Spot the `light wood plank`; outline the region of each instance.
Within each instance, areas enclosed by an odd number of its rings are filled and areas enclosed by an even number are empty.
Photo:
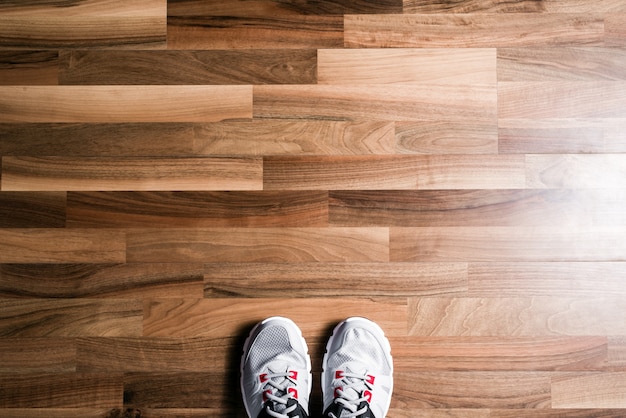
[[[310,263],[291,263],[278,265],[267,263],[215,263],[206,265],[205,282],[205,297],[279,297],[289,288],[293,288],[289,293],[294,297],[307,297],[358,296],[356,297],[427,295],[464,293],[467,289],[467,266],[463,263],[324,263],[319,265]],[[294,288],[293,283],[299,283]]]
[[[452,3],[440,2],[433,2],[426,0],[404,0],[404,13],[583,13],[616,12],[625,11],[625,7],[621,0],[578,0],[574,1],[552,0],[544,0],[540,2],[512,2],[504,0],[459,0]]]
[[[247,192],[228,191],[224,192],[97,192],[78,193],[72,192],[68,195],[67,221],[68,227],[151,227],[157,224],[163,227],[273,227],[328,226],[328,193],[323,191],[315,192],[295,192],[269,191]]]
[[[626,263],[616,262],[563,263],[559,262],[532,262],[528,263],[469,263],[469,295],[480,297],[550,296],[557,295],[577,297],[592,296],[603,297],[626,296],[626,289],[623,282],[626,275]]]
[[[59,58],[59,83],[66,85],[150,85],[154,84],[189,85],[280,84],[314,84],[316,80],[316,64],[317,58],[315,50],[290,50],[192,51],[158,51],[82,50],[80,51],[62,51]]]
[[[622,70],[626,62],[626,50],[619,48],[584,47],[547,48],[539,47],[535,48],[499,48],[497,52],[497,67],[498,81],[505,82],[537,81],[576,80],[590,81],[599,80],[625,80],[626,76]]]
[[[58,70],[59,64],[58,57],[59,53],[55,51],[5,51],[0,50],[0,85],[58,85]]]
[[[69,339],[59,338],[5,338],[0,340],[0,375],[10,373],[17,373],[21,374],[30,373],[64,373],[76,371],[77,357],[77,350],[75,341]]]
[[[524,119],[565,118],[626,118],[626,82],[618,81],[564,81],[558,82],[498,82],[498,114],[500,118]]]
[[[626,261],[626,243],[623,238],[626,232],[623,227],[578,227],[573,225],[565,227],[537,227],[533,228],[513,227],[420,227],[390,228],[390,260],[395,261],[465,261],[488,262],[519,261],[529,262],[538,261]]]
[[[496,115],[496,84],[484,85],[441,85],[423,84],[401,85],[377,85],[354,86],[318,85],[285,86],[281,85],[254,86],[253,114],[255,118],[287,118],[310,119],[353,120],[419,121],[424,120],[467,120],[487,122],[493,122]]]
[[[613,368],[617,371],[621,371],[626,365],[626,337],[622,336],[610,336],[608,339],[608,345],[607,368]]]
[[[126,250],[125,233],[121,231],[107,230],[93,230],[75,229],[71,230],[59,229],[45,229],[11,228],[9,229],[0,229],[0,263],[91,263],[95,262],[106,263],[124,263],[126,258]]]
[[[199,264],[186,264],[182,263],[168,264],[163,263],[121,264],[97,264],[92,262],[77,264],[0,264],[0,297],[58,298],[92,298],[96,297],[117,298],[132,298],[139,299],[151,297],[203,297],[203,266]]]
[[[229,336],[241,331],[242,327],[251,326],[267,317],[268,313],[290,318],[299,325],[305,337],[319,337],[328,338],[329,329],[349,316],[365,316],[378,323],[388,335],[406,335],[407,309],[406,298],[285,298],[278,298],[255,299],[241,298],[219,299],[159,299],[146,301],[144,305],[144,315],[143,332],[145,337],[199,337],[210,336],[216,338]]]
[[[431,83],[436,84],[488,84],[496,82],[496,49],[401,49],[389,49],[322,49],[318,51],[318,80],[319,84],[346,85]]]
[[[3,2],[0,8],[1,13],[8,16],[24,16],[65,17],[74,16],[78,17],[85,16],[105,16],[128,17],[136,15],[149,16],[155,17],[159,16],[163,16],[167,9],[167,2],[164,0],[136,0],[132,2],[127,2],[123,0],[84,0],[80,2],[74,2],[68,3],[55,1],[37,2],[28,2],[11,1]]]
[[[121,375],[112,373],[100,374],[63,373],[55,374],[0,375],[0,405],[15,408],[109,408],[122,406],[123,386]]]
[[[122,191],[127,190],[150,191],[185,190],[260,190],[262,186],[262,160],[258,158],[136,158],[88,157],[82,158],[68,157],[2,157],[2,190],[11,191],[39,191],[46,190],[69,191]]]
[[[497,154],[499,149],[498,122],[477,120],[473,121],[434,121],[400,122],[395,123],[395,130],[397,145],[397,152],[403,154]]]
[[[524,161],[521,156],[455,155],[401,155],[395,156],[327,157],[302,157],[280,156],[264,158],[264,188],[268,190],[377,190],[424,189],[521,188],[525,187]]]
[[[85,336],[132,337],[142,336],[142,302],[138,300],[109,299],[105,300],[58,299],[53,300],[47,299],[0,299],[0,336],[5,337],[81,337]]]
[[[204,228],[194,229],[139,229],[129,231],[127,235],[127,256],[129,262],[247,262],[355,262],[388,261],[388,230],[383,228]]]
[[[251,122],[226,122],[196,126],[193,132],[194,146],[194,154],[209,155],[347,155],[393,154],[395,151],[394,122],[376,121],[361,121],[351,122],[347,121],[281,120],[260,120],[256,119]]]
[[[550,374],[546,372],[462,372],[451,371],[445,372],[423,372],[394,372],[394,392],[391,404],[396,408],[408,409],[415,408],[431,409],[438,408],[550,408]]]
[[[477,408],[470,409],[456,408],[457,409],[445,408],[430,409],[414,408],[411,409],[403,407],[395,408],[393,403],[389,411],[389,416],[397,418],[490,418],[490,410]]]
[[[564,417],[573,418],[621,418],[626,413],[626,409],[573,409],[569,408],[565,409],[556,409],[538,410],[510,409],[509,410],[501,409],[494,409],[490,410],[490,418],[560,418]]]
[[[626,330],[626,324],[623,320],[626,310],[626,304],[623,297],[590,296],[585,298],[551,297],[524,297],[512,298],[508,297],[476,298],[409,298],[409,334],[417,336],[479,336],[483,337],[494,336],[524,336],[531,337],[565,335],[574,336],[597,335],[622,335]]]
[[[570,370],[575,371],[602,370],[607,357],[607,337],[601,337],[469,337],[392,337],[391,342],[393,349],[395,369],[405,371],[444,371],[448,370],[465,371],[550,371]]]
[[[547,46],[603,45],[604,37],[604,15],[598,13],[572,14],[561,13],[557,14],[518,13],[513,17],[506,14],[480,13],[482,14],[426,14],[346,15],[344,25],[345,47],[404,47],[449,48],[468,47],[477,48]]]
[[[559,188],[582,188],[619,189],[614,192],[624,196],[624,181],[626,177],[626,155],[620,154],[530,154],[526,156],[527,178],[527,184],[529,188]]]
[[[626,10],[622,9],[617,13],[607,15],[605,22],[605,41],[608,46],[617,46],[622,47],[626,46],[626,31],[625,27],[626,21]]]
[[[248,86],[59,86],[0,86],[0,109],[4,109],[0,117],[0,122],[213,122],[227,119],[248,118],[252,117],[252,88]]]
[[[614,373],[603,373],[567,374],[563,376],[557,376],[552,379],[552,406],[558,408],[626,408],[626,372],[616,372]]]

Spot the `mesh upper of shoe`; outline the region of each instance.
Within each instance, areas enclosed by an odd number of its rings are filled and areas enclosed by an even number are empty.
[[[360,363],[366,365],[376,365],[380,368],[380,372],[384,374],[390,374],[391,368],[388,362],[383,348],[376,344],[370,342],[377,341],[375,336],[367,330],[360,328],[354,328],[349,330],[345,333],[343,342],[338,350],[333,355],[328,358],[327,367],[331,370],[341,369],[343,364],[354,363]],[[360,370],[352,370],[356,373]]]
[[[305,367],[305,360],[295,351],[290,342],[287,330],[280,326],[271,326],[260,331],[251,347],[248,359],[250,368],[254,371],[259,371],[270,362],[284,362],[296,364],[300,367]]]

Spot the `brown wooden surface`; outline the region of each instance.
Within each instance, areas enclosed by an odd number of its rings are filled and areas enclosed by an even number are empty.
[[[299,324],[309,344],[313,367],[312,417],[321,409],[320,369],[324,347],[332,327],[347,316],[362,315],[377,321],[390,337],[395,363],[395,387],[389,418],[620,418],[626,416],[626,5],[623,0],[529,1],[477,0],[310,0],[139,0],[5,1],[0,4],[0,414],[1,418],[245,417],[238,384],[240,353],[252,324],[271,315],[287,315]]]

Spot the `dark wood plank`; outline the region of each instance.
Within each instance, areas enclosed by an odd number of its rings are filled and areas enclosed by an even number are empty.
[[[410,14],[370,15],[346,15],[344,24],[345,47],[412,47],[447,48],[470,47],[475,48],[549,46],[577,46],[581,45],[600,46],[604,45],[604,15],[600,13],[518,13],[513,17],[508,14],[482,13],[478,14]]]
[[[122,408],[91,408],[87,407],[81,408],[30,408],[26,407],[22,408],[11,408],[10,406],[6,408],[0,408],[0,417],[5,418],[65,418],[68,416],[79,416],[85,418],[122,418],[127,411],[122,410]]]
[[[428,295],[464,293],[467,289],[467,266],[463,263],[325,263],[321,264],[303,263],[274,264],[266,263],[214,263],[206,265],[205,282],[205,297],[279,297],[285,293],[285,289],[291,288],[289,293],[293,297],[313,297],[354,296],[358,297]]]
[[[137,337],[142,333],[142,305],[140,300],[99,300],[59,299],[55,300],[37,299],[20,300],[16,299],[0,299],[0,337],[78,337],[82,336]]]
[[[16,374],[0,375],[0,408],[121,408],[123,399],[123,380],[121,374],[111,373],[92,374],[72,373],[47,374],[33,373],[24,375]]]
[[[150,227],[157,224],[163,227],[269,227],[328,226],[328,192],[272,192],[260,191],[254,192],[102,192],[81,193],[70,192],[68,196],[68,213],[67,218],[69,227]]]
[[[524,160],[519,156],[495,155],[395,155],[391,156],[352,156],[348,157],[286,156],[264,157],[264,188],[268,190],[368,190],[447,189],[476,189],[521,188],[525,187]]]
[[[421,371],[499,371],[503,372],[518,371],[597,371],[604,370],[607,357],[607,337],[540,337],[536,336],[522,337],[464,337],[392,337],[391,342],[394,358],[394,366],[396,370],[416,372]]]
[[[7,229],[0,229],[0,263],[116,263],[125,262],[126,256],[126,245],[124,232],[111,230],[51,229],[11,228]]]
[[[626,329],[622,314],[626,308],[623,296],[606,297],[602,296],[577,297],[551,296],[545,297],[456,298],[452,297],[409,298],[409,334],[417,336],[509,337],[570,336],[607,335],[622,335]]]
[[[352,13],[401,13],[403,8],[403,2],[399,0],[333,0],[321,2],[313,0],[293,1],[285,2],[278,0],[258,0],[251,2],[244,0],[233,0],[221,2],[207,2],[199,0],[169,0],[168,5],[168,12],[169,16],[194,15],[204,15],[227,16],[268,14],[327,15],[340,15]]]
[[[0,377],[2,374],[47,373],[64,373],[76,371],[77,359],[76,341],[64,338],[4,338],[0,340]]]
[[[384,228],[281,228],[252,228],[134,229],[127,232],[127,256],[129,262],[324,262],[353,262],[388,261],[388,230]]]
[[[369,85],[366,89],[357,85],[302,85],[296,86],[270,85],[254,86],[253,113],[254,118],[286,118],[344,120],[429,121],[439,120],[495,122],[497,102],[496,84],[482,85],[421,84],[401,85],[396,84],[382,85]]]
[[[66,193],[62,192],[14,192],[2,191],[0,194],[0,228],[61,228],[65,227],[66,209]]]
[[[507,410],[503,409],[492,409],[490,412],[492,418],[562,418],[566,417],[577,418],[622,418],[626,413],[626,409],[594,409],[590,408],[586,409],[577,409],[571,408],[563,409],[556,408],[548,410],[534,410],[512,409]]]
[[[70,157],[2,157],[2,190],[11,191],[36,191],[47,190],[70,191],[122,191],[126,190],[149,191],[188,190],[260,190],[262,186],[262,160],[258,158],[140,158],[86,157],[82,158]]]
[[[89,50],[61,52],[59,59],[59,83],[67,85],[148,85],[155,84],[212,85],[255,84],[316,84],[317,51],[312,50],[251,50],[229,51],[100,51]]]
[[[182,263],[170,264],[159,263],[127,264],[108,264],[85,263],[81,264],[0,264],[0,297],[57,298],[91,298],[95,297],[122,298],[175,297],[203,297],[203,266],[199,264],[186,264]]]
[[[57,51],[0,51],[0,85],[57,85],[58,81],[59,63]]]
[[[592,225],[597,222],[596,213],[604,208],[613,208],[617,212],[626,202],[614,194],[585,190],[548,189],[544,190],[502,189],[498,190],[413,190],[331,191],[329,195],[329,220],[331,225],[342,226],[411,226],[415,227],[456,226],[525,226]],[[616,216],[611,217],[607,214],[604,220],[609,225],[611,218],[616,225],[623,224]]]
[[[4,110],[0,115],[0,122],[30,122],[34,123],[47,122],[112,122],[213,122],[228,119],[249,119],[252,115],[252,88],[248,86],[64,86],[0,86],[0,108]]]

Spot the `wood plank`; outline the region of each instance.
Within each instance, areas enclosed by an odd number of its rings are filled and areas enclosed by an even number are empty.
[[[268,312],[289,318],[298,323],[306,339],[311,337],[327,339],[331,328],[349,316],[365,316],[378,323],[389,336],[406,335],[407,313],[406,298],[282,298],[253,299],[245,298],[211,299],[158,299],[145,301],[144,312],[143,334],[147,337],[187,338],[208,336],[218,338],[239,335],[243,330],[266,318]]]
[[[0,194],[0,228],[60,228],[65,227],[66,207],[66,193],[62,192],[14,192],[2,191]]]
[[[565,417],[578,418],[620,418],[626,413],[626,409],[571,409],[573,408],[561,409],[556,408],[548,410],[534,410],[512,409],[507,410],[503,409],[494,409],[490,410],[490,417],[495,418],[561,418]]]
[[[80,157],[161,156],[193,156],[194,131],[203,129],[204,124],[184,123],[155,123],[0,123],[0,154],[6,156],[45,156]]]
[[[230,337],[220,338],[137,338],[93,338],[82,338],[77,341],[77,354],[76,363],[78,371],[97,373],[110,371],[132,373],[212,372],[216,370],[230,370],[232,353],[241,350],[238,339]],[[167,355],[162,354],[167,351]]]
[[[499,141],[499,149],[500,153],[553,154],[621,153],[626,151],[626,140],[622,134],[626,126],[626,119],[609,119],[586,118],[582,119],[499,119],[498,133]]]
[[[0,50],[0,85],[57,85],[58,81],[59,63],[57,51],[12,51],[8,50],[4,51]]]
[[[532,228],[512,227],[393,227],[390,231],[390,261],[436,262],[445,261],[505,262],[512,261],[532,262],[581,261],[626,261],[626,244],[623,239],[626,233],[623,227],[589,227],[570,225],[566,227],[538,227]]]
[[[316,84],[316,50],[278,50],[203,51],[145,51],[99,50],[61,51],[59,59],[59,83],[66,85],[150,85],[157,84],[186,85],[286,84]]]
[[[70,157],[2,157],[2,191],[37,191],[46,190],[69,191],[122,191],[126,190],[147,191],[188,190],[260,190],[262,186],[262,160],[258,158],[141,158],[86,157],[82,158]]]
[[[440,2],[433,2],[426,0],[404,0],[404,13],[582,13],[615,12],[625,11],[624,4],[619,0],[580,0],[574,1],[552,0],[544,0],[540,2],[511,2],[503,0],[459,0],[452,3]]]
[[[129,262],[268,262],[276,263],[297,262],[355,262],[388,261],[388,230],[384,228],[230,228],[156,229],[131,229],[127,234],[127,256]]]
[[[213,122],[227,119],[248,118],[252,117],[252,88],[248,86],[75,86],[0,86],[0,109],[4,110],[0,116],[0,122]]]
[[[569,154],[565,155],[555,154],[530,154],[526,156],[527,178],[527,185],[531,188],[552,188],[557,187],[615,189],[620,189],[624,187],[624,179],[626,179],[626,155],[620,154]],[[624,192],[619,190],[614,193],[619,193],[623,196]]]
[[[203,266],[199,264],[186,264],[182,263],[168,264],[163,263],[121,264],[108,264],[85,263],[81,264],[0,264],[0,297],[59,298],[88,298],[99,297],[116,298],[183,297],[203,297]]]
[[[0,299],[0,335],[5,338],[28,337],[70,337],[103,336],[114,337],[118,336],[137,337],[142,334],[142,302],[138,300],[109,299],[105,300],[57,299]]]
[[[193,128],[193,153],[199,155],[324,155],[348,155],[393,154],[395,150],[394,122],[376,121],[360,121],[270,120],[260,120],[256,119],[250,122],[225,122],[197,125]]]
[[[563,376],[557,376],[552,379],[552,406],[558,408],[626,408],[626,372],[616,372],[614,373],[593,373],[567,374]]]
[[[476,371],[423,372],[419,372],[394,372],[394,391],[392,402],[395,408],[417,408],[430,409],[437,408],[550,408],[550,374],[546,372],[480,372]]]
[[[130,3],[122,0],[84,0],[80,2],[75,2],[67,3],[62,0],[44,1],[46,2],[34,1],[22,1],[11,0],[3,2],[0,6],[0,10],[4,15],[11,16],[41,16],[58,17],[81,16],[113,16],[126,17],[135,15],[150,16],[162,16],[166,10],[167,4],[165,0],[136,0]]]
[[[622,371],[626,365],[626,337],[622,336],[610,336],[608,339],[608,346],[607,367],[612,368],[616,371]]]
[[[607,15],[605,21],[605,41],[608,46],[617,46],[622,47],[626,46],[626,32],[625,28],[626,20],[626,10],[622,9],[618,13]]]
[[[626,290],[623,285],[623,277],[626,277],[626,263],[616,262],[578,262],[574,263],[558,262],[532,262],[528,263],[469,263],[469,295],[476,297],[505,297],[528,296],[543,296],[558,295],[576,297],[592,296],[599,297],[605,296],[609,297],[626,296]]]
[[[257,0],[253,1],[241,0],[222,2],[207,2],[199,0],[174,0],[169,2],[168,13],[172,16],[199,15],[232,16],[241,16],[249,15],[256,16],[272,14],[276,15],[285,14],[308,15],[340,15],[350,13],[402,13],[402,0],[334,0],[329,2],[305,1],[285,3],[279,0]]]
[[[0,375],[0,407],[5,408],[107,408],[121,407],[123,398],[123,384],[122,375],[113,373],[91,374],[74,373],[48,374],[33,373],[24,375],[14,374]]]
[[[14,408],[8,407],[6,408],[0,408],[0,417],[5,418],[65,418],[68,416],[79,416],[83,418],[98,418],[122,416],[123,412],[120,408],[91,408],[87,407],[83,408],[30,408],[26,407],[22,408]]]
[[[499,82],[546,81],[566,80],[571,81],[580,80],[584,81],[605,80],[625,80],[626,76],[622,70],[626,62],[626,50],[620,48],[580,47],[552,48],[538,47],[536,48],[498,48],[497,53],[497,77]]]
[[[444,408],[430,409],[414,408],[410,409],[402,407],[396,408],[392,405],[389,411],[389,415],[398,418],[477,418],[490,418],[490,410],[477,408],[469,409],[465,408]]]
[[[397,152],[403,154],[497,154],[499,145],[498,123],[478,120],[474,121],[440,121],[435,120],[431,121],[395,122],[395,130],[397,145]]]
[[[324,226],[328,225],[328,192],[289,192],[275,191],[244,192],[230,191],[228,192],[103,192],[69,192],[68,201],[67,222],[69,227],[87,227],[91,228],[114,227],[151,227],[157,224],[162,227],[273,227]]]
[[[626,118],[626,83],[621,81],[555,81],[553,82],[498,82],[498,114],[500,118],[522,119],[569,118]]]
[[[617,196],[591,190],[521,190],[504,189],[494,190],[469,190],[413,190],[331,191],[329,203],[329,220],[331,225],[340,226],[450,227],[457,226],[542,226],[595,225],[600,212],[604,211],[604,224],[625,225],[615,216],[611,217],[606,211],[607,207],[619,211],[626,203],[626,199],[621,199]]]
[[[442,85],[422,84],[400,85],[369,85],[365,88],[357,85],[308,85],[290,86],[276,85],[254,86],[253,114],[255,118],[319,119],[342,120],[431,121],[440,120],[494,122],[496,115],[496,85]]]
[[[395,48],[391,49],[324,49],[318,50],[318,83],[323,84],[341,85],[430,83],[439,84],[490,84],[496,82],[496,49],[411,49]]]
[[[339,47],[343,45],[343,17],[339,15],[335,16],[280,14],[272,14],[271,10],[268,14],[243,16],[172,16],[168,17],[167,34],[167,45],[169,49],[177,50],[214,49],[310,49]]]
[[[10,228],[8,229],[0,229],[0,263],[116,263],[125,262],[126,250],[125,233],[121,231],[106,230],[62,229],[46,229]]]
[[[520,188],[525,187],[524,161],[520,156],[458,155],[398,155],[391,156],[327,157],[280,156],[264,158],[264,188],[268,190],[378,190],[425,189]]]
[[[14,374],[37,373],[64,373],[76,371],[77,359],[77,350],[75,341],[63,338],[4,338],[0,340],[0,375],[14,373]]]
[[[343,297],[410,296],[464,293],[467,289],[467,266],[463,263],[325,263],[321,264],[305,263],[291,263],[278,265],[267,263],[214,263],[206,265],[205,280],[205,297],[272,297],[277,298],[284,294],[286,289],[291,288],[290,293],[293,297],[330,297],[339,295]]]
[[[391,342],[394,358],[394,368],[405,372],[450,370],[461,371],[556,371],[569,370],[573,371],[602,370],[607,357],[607,337],[467,337],[392,337]]]
[[[594,296],[574,298],[550,296],[551,297],[524,297],[458,298],[454,297],[409,298],[409,335],[422,336],[466,336],[495,337],[524,336],[528,337],[551,336],[622,335],[626,329],[623,319],[626,312],[626,304],[623,297],[610,297]]]
[[[352,48],[365,47],[454,48],[463,47],[482,48],[509,47],[603,45],[604,39],[604,15],[596,12],[590,13],[516,13],[513,19],[507,14],[484,13],[476,14],[399,14],[377,15],[346,15],[344,25],[345,42],[344,46]]]

